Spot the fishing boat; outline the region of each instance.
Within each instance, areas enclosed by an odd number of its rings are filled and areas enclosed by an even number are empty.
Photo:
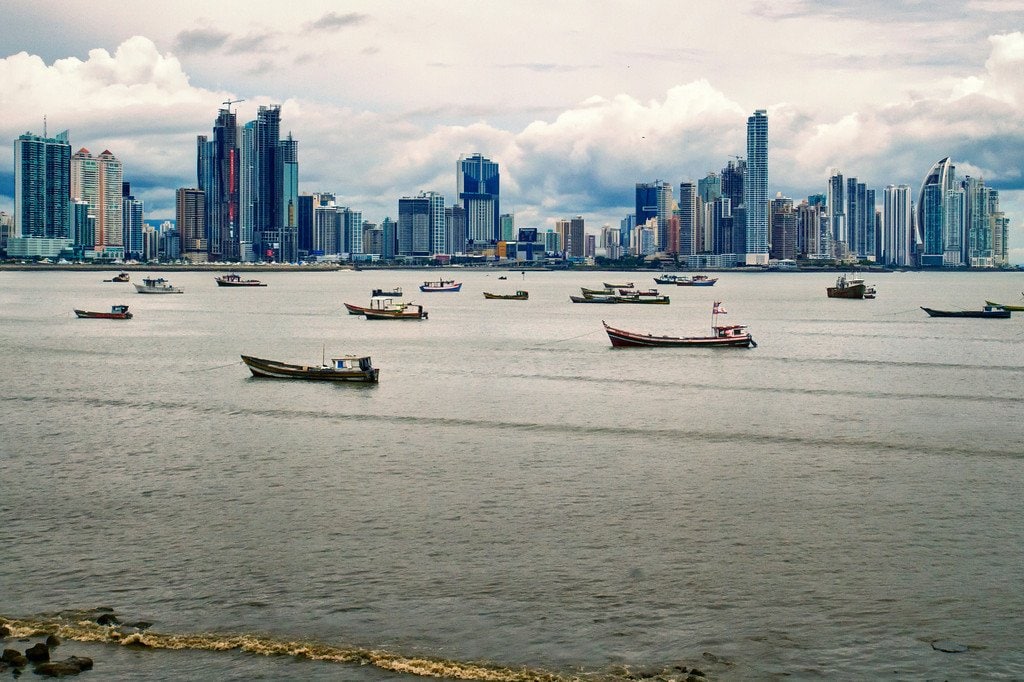
[[[113,305],[110,312],[97,312],[74,309],[75,314],[79,318],[106,319],[131,319],[134,315],[128,309],[129,305]]]
[[[170,284],[167,280],[162,278],[144,278],[142,284],[134,284],[138,293],[149,294],[178,294],[183,293],[183,290]]]
[[[581,292],[584,296],[591,295],[616,295],[616,290],[612,288],[593,289],[584,287],[581,287]]]
[[[717,316],[726,312],[721,308],[721,302],[714,302],[712,315],[711,336],[697,337],[658,336],[628,331],[612,327],[602,320],[602,323],[613,347],[730,347],[741,348],[758,347],[745,325],[718,325]]]
[[[606,303],[611,304],[618,303],[619,296],[613,295],[588,295],[580,296],[570,295],[569,297],[572,303]]]
[[[440,279],[436,281],[425,281],[419,288],[421,292],[459,292],[463,283],[451,280]]]
[[[675,282],[676,286],[714,286],[718,280],[717,278],[711,278],[706,275],[699,274],[691,276],[682,276],[677,278]]]
[[[403,297],[403,291],[401,287],[394,287],[390,290],[382,289],[374,289],[370,292],[372,297]]]
[[[367,320],[424,320],[428,318],[428,314],[421,305],[407,304],[397,304],[397,306],[382,308],[376,308],[372,307],[365,310],[363,314]]]
[[[570,295],[570,300],[575,303],[595,303],[618,304],[670,304],[670,297],[666,295],[650,296],[628,295],[619,295],[617,294],[605,295],[586,294],[582,296]]]
[[[1005,308],[990,305],[986,305],[980,310],[938,310],[925,307],[920,307],[931,317],[949,317],[972,318],[986,318],[1005,319],[1011,317],[1011,311]]]
[[[1003,304],[997,303],[990,301],[986,301],[986,306],[996,307],[1011,311],[1018,312],[1024,311],[1024,305],[1017,305]]]
[[[110,279],[103,280],[103,282],[129,282],[130,280],[129,274],[126,272],[122,272]]]
[[[483,292],[484,299],[520,300],[528,300],[528,292],[523,290],[518,290],[513,294],[496,294],[487,292]]]
[[[372,367],[371,357],[366,356],[346,356],[332,359],[330,364],[323,362],[319,365],[299,365],[241,355],[242,360],[250,370],[254,377],[265,378],[294,379],[365,383],[378,383],[379,369]]]
[[[256,279],[244,279],[236,273],[231,273],[216,277],[215,280],[219,286],[226,287],[264,287],[268,285]]]
[[[863,279],[850,275],[842,274],[837,278],[835,286],[827,288],[827,297],[832,298],[857,299],[864,299],[867,288]]]
[[[867,286],[865,290],[864,297],[866,299],[875,299],[877,295],[877,292],[874,286]]]
[[[673,285],[677,283],[682,277],[682,276],[674,274],[668,274],[659,276],[653,278],[655,283],[660,284],[669,284]]]
[[[383,298],[375,297],[371,299],[370,306],[365,307],[347,303],[344,304],[349,313],[353,315],[363,315],[368,311],[372,310],[377,311],[403,311],[409,304],[399,301],[396,302],[389,298]]]
[[[614,290],[619,289],[631,289],[635,286],[633,282],[621,283],[612,283],[604,282],[603,285],[606,289],[610,289]]]

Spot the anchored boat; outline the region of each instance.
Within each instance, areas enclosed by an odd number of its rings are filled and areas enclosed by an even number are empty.
[[[97,312],[74,309],[75,314],[79,318],[104,319],[131,319],[134,315],[128,309],[129,305],[113,305],[110,312]]]
[[[641,333],[615,328],[602,321],[613,347],[739,347],[746,348],[758,346],[744,325],[717,325],[717,315],[726,313],[721,307],[721,302],[715,302],[712,315],[711,336],[694,337],[657,336],[647,333]]]
[[[183,290],[170,284],[167,280],[162,278],[144,278],[142,284],[134,284],[138,293],[149,294],[182,294]]]
[[[925,307],[920,307],[931,317],[950,317],[973,318],[984,318],[1005,319],[1011,317],[1011,311],[1005,308],[987,305],[980,310],[938,310]]]
[[[254,377],[364,383],[378,383],[379,369],[372,367],[371,357],[366,356],[346,356],[332,359],[330,365],[323,362],[319,365],[299,365],[241,355],[242,360],[250,370]]]

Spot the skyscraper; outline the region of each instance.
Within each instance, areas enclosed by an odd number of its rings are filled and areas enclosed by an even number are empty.
[[[181,256],[188,259],[192,262],[207,262],[208,256],[205,223],[205,193],[197,188],[178,188],[176,194],[176,223],[180,239]]]
[[[883,192],[883,240],[882,261],[885,265],[896,266],[912,266],[913,207],[910,186],[904,185],[888,185]]]
[[[664,250],[667,246],[668,223],[674,208],[674,200],[672,194],[672,187],[670,183],[657,180],[651,183],[637,183],[635,190],[635,207],[636,225],[644,225],[652,218],[656,220],[656,227],[655,246],[656,250]]]
[[[567,248],[568,256],[576,258],[582,258],[586,256],[585,248],[586,244],[585,239],[585,224],[583,216],[576,216],[569,220],[569,242]]]
[[[209,254],[212,260],[239,260],[240,254],[238,225],[239,209],[239,155],[236,116],[228,107],[218,110],[218,115],[213,127],[212,139],[202,136],[197,136],[197,175],[198,185],[205,193],[205,216]]]
[[[466,213],[468,240],[474,243],[483,243],[494,242],[500,239],[500,174],[498,164],[477,153],[467,157],[461,157],[457,164],[457,200],[463,207]]]
[[[144,244],[144,202],[131,195],[129,184],[123,183],[124,188],[122,194],[122,240],[125,258],[138,260],[143,258]]]
[[[398,241],[398,255],[411,256],[428,256],[436,254],[446,253],[444,241],[446,224],[443,196],[435,192],[421,192],[418,196],[399,198]]]
[[[25,133],[14,142],[15,176],[14,217],[14,237],[36,237],[50,239],[70,239],[70,163],[71,149],[66,130],[51,138],[43,137]]]
[[[955,181],[955,169],[949,157],[945,157],[934,164],[924,178],[918,197],[916,218],[921,241],[921,250],[918,264],[925,267],[937,267],[943,265],[945,253],[946,213],[947,193],[954,189]]]
[[[676,252],[681,256],[687,256],[704,251],[703,235],[700,229],[700,204],[695,183],[687,181],[680,183],[680,193],[678,205],[679,229],[679,243]]]
[[[747,120],[747,174],[744,201],[746,208],[746,242],[747,264],[756,265],[767,264],[769,245],[768,224],[769,198],[768,194],[769,178],[768,149],[768,120],[765,110],[757,110]]]

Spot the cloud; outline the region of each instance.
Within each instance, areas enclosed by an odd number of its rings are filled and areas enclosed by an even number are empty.
[[[224,47],[230,37],[229,33],[213,29],[195,29],[180,31],[175,38],[175,49],[187,54],[200,54],[212,52]]]
[[[351,26],[355,26],[364,23],[369,20],[369,15],[352,12],[340,15],[332,10],[308,25],[312,30],[325,31],[332,31]]]

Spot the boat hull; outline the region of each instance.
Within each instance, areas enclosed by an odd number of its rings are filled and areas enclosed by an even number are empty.
[[[459,282],[456,283],[447,284],[425,283],[419,286],[419,290],[426,293],[433,292],[459,292],[463,283]]]
[[[253,376],[260,378],[293,379],[319,381],[359,383],[378,383],[379,369],[373,368],[366,370],[339,370],[329,367],[320,367],[297,365],[268,360],[242,355],[242,360],[250,370]]]
[[[225,287],[266,287],[268,284],[255,280],[231,281],[225,281],[220,279],[216,279],[218,286]]]
[[[605,324],[605,328],[612,346],[617,348],[630,347],[699,347],[722,348],[748,348],[757,345],[749,333],[737,336],[722,337],[718,336],[708,337],[680,337],[658,336],[647,334],[641,334],[613,328]]]
[[[965,310],[955,311],[937,310],[924,307],[920,307],[931,317],[981,318],[1006,319],[1011,317],[1011,311],[1003,308],[995,308],[987,310]]]
[[[862,284],[857,284],[845,287],[827,287],[827,297],[832,298],[857,299],[863,299],[866,291],[866,285]]]
[[[138,293],[143,294],[182,294],[183,290],[174,286],[158,287],[152,287],[138,284],[134,284]]]
[[[689,281],[681,280],[675,282],[676,286],[713,286],[717,283],[717,279],[709,279],[707,280],[693,280]]]

